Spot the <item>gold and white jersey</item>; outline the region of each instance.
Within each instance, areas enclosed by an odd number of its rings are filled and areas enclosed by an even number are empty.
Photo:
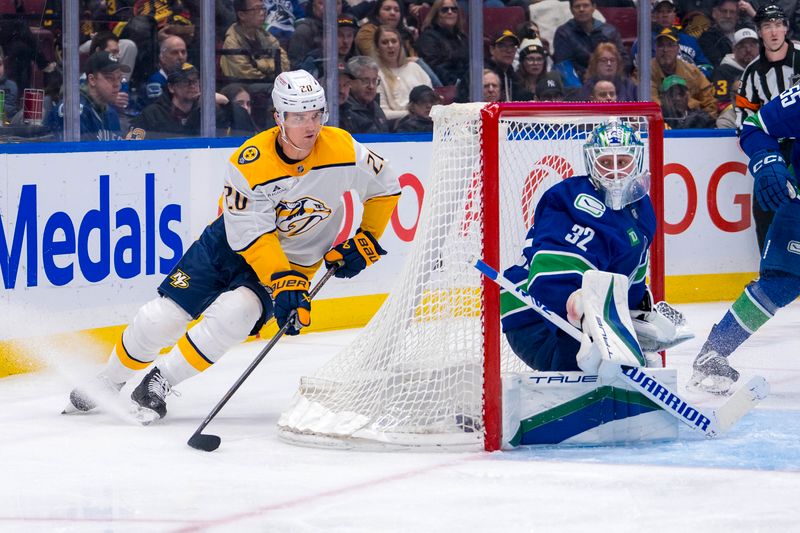
[[[365,204],[360,229],[369,231],[378,239],[383,232],[399,198],[400,190],[397,176],[386,160],[353,139],[347,131],[332,127],[323,127],[312,151],[307,158],[293,164],[288,163],[276,153],[276,140],[281,131],[276,127],[250,138],[230,157],[222,207],[227,239],[231,249],[241,254],[254,269],[263,283],[268,283],[272,273],[297,267],[310,277],[319,265],[322,257],[332,246],[341,227],[344,214],[343,192],[354,190]]]

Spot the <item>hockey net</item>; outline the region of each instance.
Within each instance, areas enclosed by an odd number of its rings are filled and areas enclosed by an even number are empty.
[[[501,271],[517,261],[538,200],[546,189],[566,177],[585,174],[582,146],[594,126],[615,116],[636,128],[649,148],[646,152],[652,175],[651,195],[661,221],[662,124],[659,106],[649,103],[590,104],[524,103],[485,104],[475,103],[435,107],[431,170],[414,245],[403,272],[381,308],[352,344],[309,377],[303,377],[292,404],[279,420],[279,435],[284,440],[303,445],[346,448],[499,449],[501,429],[500,372],[530,371],[513,353],[500,333],[498,288],[483,279],[473,265],[480,258]],[[657,301],[663,296],[663,241],[659,233],[651,249],[650,283]]]

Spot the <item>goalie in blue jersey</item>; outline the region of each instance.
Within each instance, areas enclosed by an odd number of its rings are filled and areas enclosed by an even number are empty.
[[[794,174],[790,172],[779,148],[779,139],[800,137],[800,85],[795,85],[767,103],[744,121],[739,141],[742,149],[750,158],[749,169],[755,180],[754,193],[761,207],[776,213],[767,233],[759,268],[759,277],[748,285],[719,323],[715,324],[693,364],[694,373],[688,384],[689,389],[725,395],[729,394],[740,373],[730,366],[728,358],[733,352],[780,309],[800,296],[800,202],[797,198],[797,173],[800,163],[800,144],[795,143],[791,155]]]
[[[585,271],[599,271],[622,280],[623,286],[614,291],[621,321],[639,343],[644,352],[656,352],[691,337],[680,329],[682,316],[676,312],[674,322],[654,308],[645,280],[648,263],[648,252],[656,227],[655,211],[648,195],[650,177],[644,163],[644,146],[637,132],[621,121],[609,120],[592,131],[583,149],[588,175],[570,177],[547,190],[536,207],[533,226],[528,231],[520,262],[504,272],[506,277],[522,288],[546,308],[584,330],[584,342],[578,342],[508,293],[501,293],[501,310],[503,331],[514,352],[532,369],[543,371],[576,371],[597,372],[598,366],[592,355],[589,323],[585,319],[589,308],[603,308],[602,303],[584,301],[592,291],[586,291]]]

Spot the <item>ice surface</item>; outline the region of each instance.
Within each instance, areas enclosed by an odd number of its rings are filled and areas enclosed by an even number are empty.
[[[180,385],[181,397],[169,396],[167,419],[146,428],[133,423],[126,413],[128,395],[140,376],[124,388],[119,404],[99,414],[61,416],[70,388],[99,369],[78,354],[60,353],[57,347],[41,346],[54,366],[47,372],[0,379],[0,531],[125,531],[393,532],[626,531],[800,531],[800,371],[798,330],[800,305],[796,303],[782,311],[731,358],[745,379],[760,373],[770,381],[772,394],[723,438],[708,440],[682,426],[680,441],[631,447],[566,448],[544,447],[494,453],[375,453],[311,449],[292,446],[277,440],[275,423],[296,389],[300,375],[307,375],[351,341],[357,331],[336,332],[283,339],[206,430],[223,438],[220,449],[210,454],[188,448],[186,440],[264,344],[252,343],[236,348],[209,371]],[[714,321],[720,319],[728,304],[681,305],[698,337],[668,354],[668,365],[678,367],[681,388],[688,376],[691,362]],[[691,398],[711,407],[720,400],[692,394]]]

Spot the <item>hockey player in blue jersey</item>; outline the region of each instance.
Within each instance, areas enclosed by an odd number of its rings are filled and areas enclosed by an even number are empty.
[[[800,166],[800,143],[795,143],[791,157],[795,175],[790,172],[779,148],[779,138],[797,138],[800,134],[800,85],[795,85],[761,107],[759,111],[744,121],[739,141],[742,149],[750,158],[749,169],[755,180],[754,191],[757,200],[763,209],[775,211],[775,215],[767,233],[759,268],[759,277],[748,285],[719,323],[715,324],[693,364],[693,374],[688,384],[689,389],[725,395],[730,394],[732,386],[739,379],[739,372],[730,366],[728,358],[733,352],[780,309],[800,296],[800,202],[797,198],[797,171]]]
[[[627,306],[638,325],[634,323],[643,349],[654,351],[667,345],[644,345],[639,325],[651,330],[659,326],[647,322],[655,316],[645,281],[648,262],[648,252],[656,227],[656,217],[649,196],[649,174],[644,164],[644,146],[638,134],[629,126],[616,119],[595,127],[583,149],[588,175],[570,177],[547,190],[536,207],[533,225],[528,232],[520,263],[505,271],[505,276],[522,287],[546,308],[581,326],[581,288],[586,270],[597,270],[624,275],[628,279]],[[503,331],[514,352],[531,368],[542,371],[575,371],[587,368],[581,362],[580,343],[520,302],[508,292],[500,295]],[[674,330],[667,336],[674,340]]]

